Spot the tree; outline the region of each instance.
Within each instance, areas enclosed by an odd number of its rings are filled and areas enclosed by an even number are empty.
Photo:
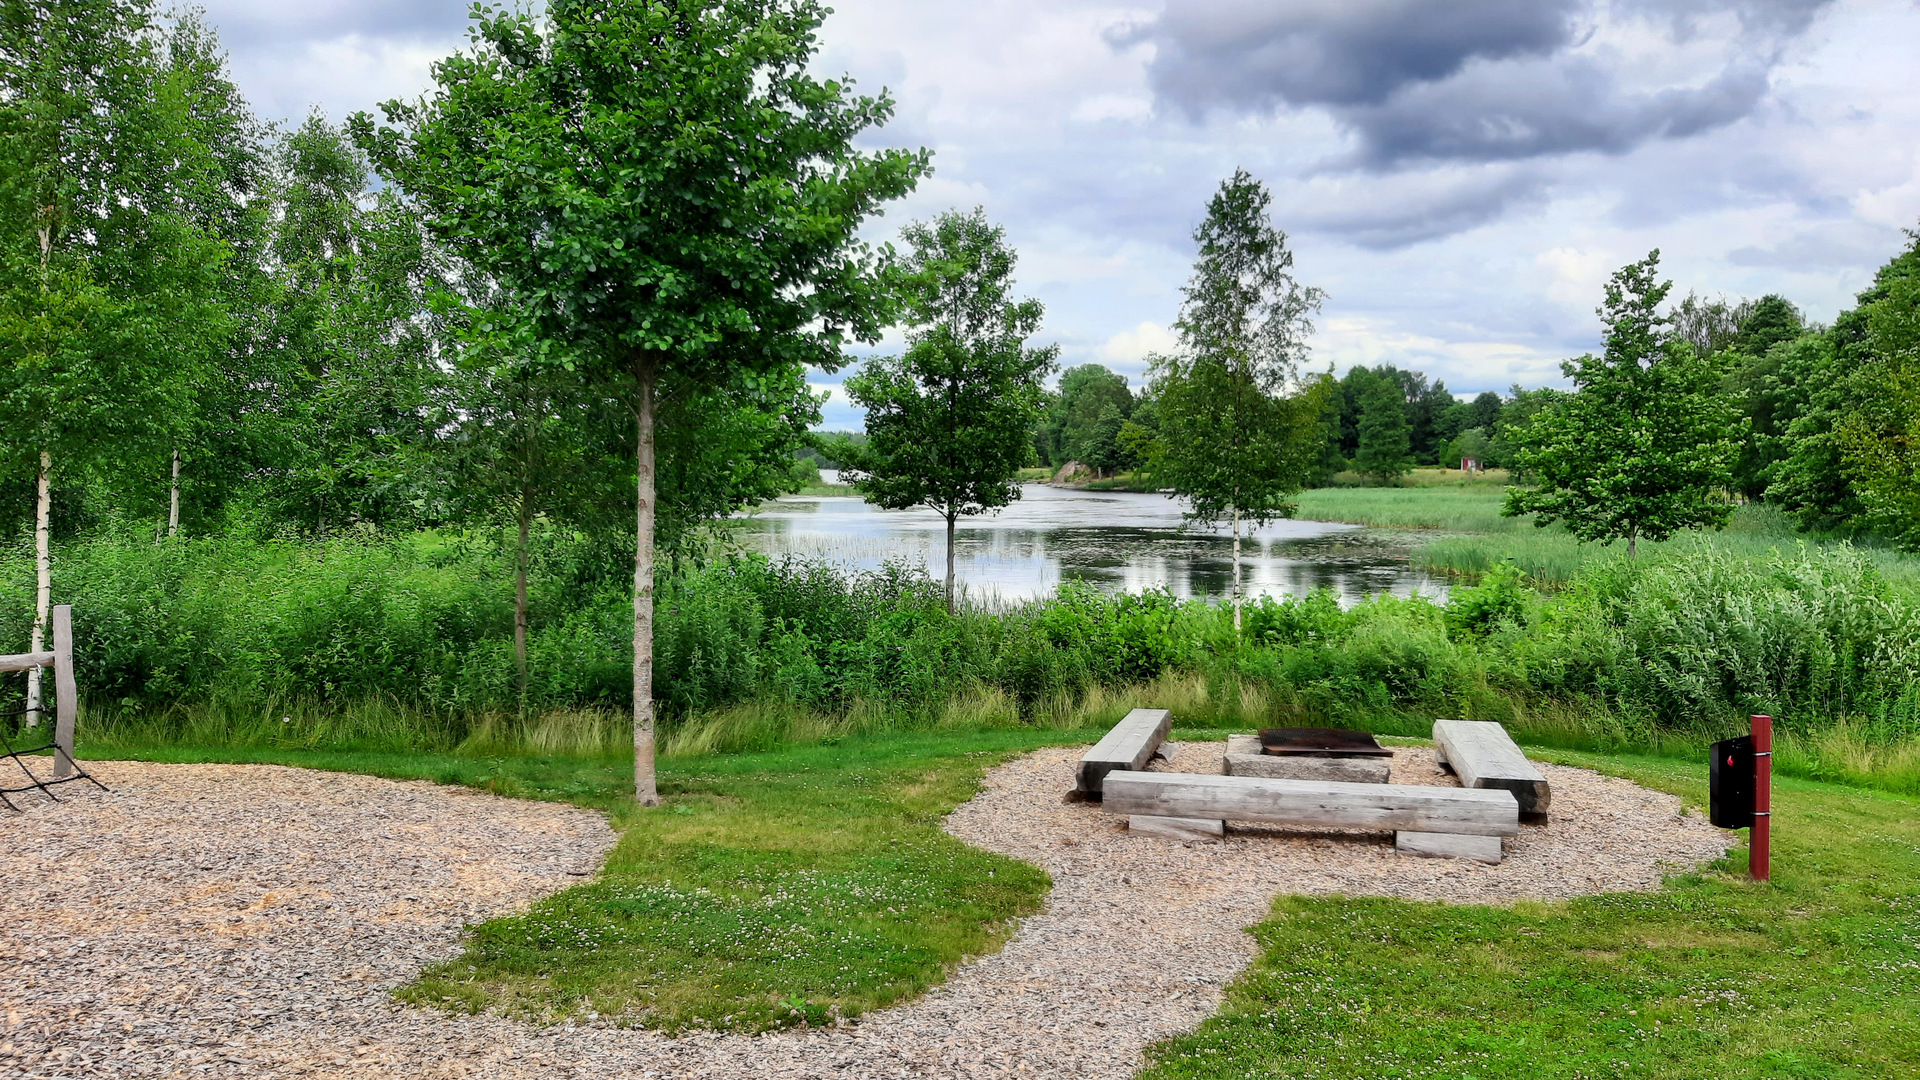
[[[1505,403],[1499,394],[1491,391],[1485,391],[1476,396],[1470,404],[1471,418],[1464,428],[1483,428],[1490,434],[1495,430],[1501,419]]]
[[[1780,346],[1781,368],[1769,388],[1778,393],[1778,412],[1785,420],[1787,446],[1784,459],[1773,464],[1765,498],[1794,515],[1802,529],[1849,532],[1872,520],[1862,499],[1854,466],[1849,465],[1849,444],[1858,432],[1856,416],[1884,409],[1888,384],[1880,375],[1885,369],[1876,361],[1874,315],[1902,281],[1920,274],[1920,243],[1912,243],[1877,271],[1873,283],[1856,297],[1856,307],[1840,314],[1828,332],[1807,334]]]
[[[502,287],[562,371],[630,410],[636,435],[633,695],[636,795],[643,805],[655,805],[652,658],[658,397],[663,385],[721,387],[808,365],[836,370],[846,340],[876,341],[890,314],[876,255],[858,240],[858,228],[883,202],[909,192],[928,166],[926,152],[855,151],[852,140],[892,115],[887,97],[849,97],[848,85],[809,74],[825,9],[813,0],[552,0],[541,15],[480,10],[470,50],[435,65],[436,94],[416,104],[386,103],[387,127],[356,115],[351,129],[380,169],[424,208],[435,234]]]
[[[1510,491],[1502,512],[1508,515],[1534,514],[1537,527],[1559,520],[1581,541],[1625,540],[1632,556],[1641,537],[1662,540],[1683,528],[1724,527],[1732,508],[1724,497],[1744,423],[1719,388],[1720,370],[1688,343],[1661,332],[1668,321],[1657,312],[1672,284],[1658,281],[1658,250],[1612,275],[1599,313],[1608,329],[1603,357],[1589,354],[1561,365],[1576,392],[1547,405],[1516,436],[1515,464],[1538,478],[1535,489]]]
[[[1866,362],[1859,379],[1862,389],[1860,406],[1844,420],[1838,434],[1843,456],[1870,525],[1907,549],[1920,549],[1920,264],[1920,231],[1909,231],[1909,249],[1877,277],[1875,297],[1857,310],[1864,325],[1858,350]]]
[[[357,522],[390,523],[416,516],[420,495],[408,466],[433,439],[431,409],[445,374],[440,363],[448,332],[432,299],[448,291],[446,257],[427,237],[418,214],[392,191],[370,191],[370,164],[343,131],[316,113],[287,135],[276,151],[275,220],[267,245],[275,287],[251,394],[241,388],[228,399],[254,397],[245,407],[252,445],[245,450],[257,498],[283,520],[292,520],[321,533]]]
[[[854,485],[873,502],[893,510],[926,505],[943,515],[946,526],[946,604],[952,611],[955,591],[954,535],[958,518],[1005,506],[1020,497],[1016,474],[1029,460],[1028,433],[1040,418],[1044,379],[1053,368],[1057,347],[1033,348],[1024,344],[1039,326],[1044,311],[1038,300],[1012,300],[1014,253],[1005,243],[1004,233],[979,208],[970,213],[946,212],[929,223],[913,222],[901,232],[912,248],[901,280],[908,348],[900,357],[875,357],[845,383],[850,398],[867,410],[868,445],[850,462]]]
[[[528,643],[532,625],[528,577],[536,523],[577,530],[595,538],[609,537],[634,515],[634,446],[622,433],[624,409],[567,376],[563,365],[528,360],[540,344],[528,336],[529,324],[476,297],[476,304],[456,314],[458,345],[435,417],[439,436],[407,469],[437,482],[421,487],[443,493],[443,503],[430,508],[434,519],[510,529],[514,563],[514,653],[522,708],[528,695]],[[656,547],[676,559],[691,553],[696,525],[788,490],[794,452],[807,442],[807,430],[821,415],[801,369],[757,377],[752,386],[696,387],[664,381],[660,391]]]
[[[1397,483],[1412,467],[1412,427],[1408,421],[1401,383],[1389,374],[1377,374],[1362,382],[1358,404],[1356,470],[1382,483]]]
[[[225,318],[217,296],[226,249],[185,213],[172,185],[155,182],[154,165],[203,155],[181,123],[182,100],[166,90],[158,36],[147,3],[88,0],[13,0],[0,6],[0,430],[0,474],[35,478],[36,604],[32,649],[40,649],[51,601],[50,510],[56,470],[113,484],[176,446],[199,367],[224,338]],[[29,709],[39,708],[39,670],[29,672]]]
[[[1691,346],[1697,356],[1707,360],[1733,346],[1739,337],[1740,328],[1754,311],[1754,302],[1744,300],[1730,304],[1724,297],[1709,302],[1691,291],[1674,309],[1667,322],[1670,336]]]
[[[1479,461],[1485,466],[1491,441],[1486,428],[1470,428],[1458,435],[1446,448],[1444,452],[1443,464],[1450,468],[1457,468],[1464,459],[1470,458]]]
[[[1727,346],[1749,357],[1764,357],[1774,346],[1798,337],[1806,329],[1804,317],[1796,306],[1778,294],[1768,294],[1751,303],[1742,305],[1746,313]]]
[[[1334,385],[1329,377],[1301,386],[1297,372],[1307,353],[1312,324],[1309,317],[1324,301],[1322,291],[1300,285],[1291,273],[1294,257],[1269,217],[1270,193],[1243,169],[1221,184],[1193,236],[1200,251],[1176,325],[1182,347],[1176,355],[1155,358],[1152,393],[1160,421],[1160,456],[1155,475],[1189,503],[1188,518],[1209,523],[1231,520],[1234,540],[1232,602],[1236,631],[1241,627],[1240,566],[1243,521],[1261,524],[1294,513],[1292,498],[1315,472],[1324,438],[1321,416]]]
[[[1065,371],[1060,380],[1058,392],[1051,396],[1045,426],[1050,464],[1061,465],[1077,460],[1104,472],[1112,469],[1120,451],[1113,439],[1121,424],[1132,415],[1135,403],[1125,377],[1091,362]]]
[[[1805,327],[1799,311],[1783,298],[1771,294],[1754,303],[1729,344],[1731,370],[1727,376],[1726,392],[1743,403],[1750,426],[1735,468],[1734,490],[1750,498],[1762,498],[1777,464],[1787,453],[1786,425],[1790,420],[1788,395],[1780,379],[1785,354],[1774,349],[1801,336]]]
[[[509,524],[514,531],[514,656],[521,709],[527,705],[530,599],[528,582],[532,530],[538,517],[557,524],[596,526],[618,513],[619,496],[630,480],[631,466],[620,460],[620,408],[565,376],[561,365],[526,362],[541,345],[531,338],[529,321],[499,310],[499,297],[480,297],[453,315],[455,347],[448,377],[439,382],[434,420],[440,436],[422,447],[410,470],[434,476],[433,489],[446,493],[444,505],[433,507],[434,518],[481,525]]]
[[[1528,429],[1535,417],[1549,405],[1565,396],[1562,391],[1550,388],[1525,389],[1516,383],[1510,387],[1507,400],[1491,433],[1488,458],[1490,466],[1509,469],[1511,482],[1526,482],[1526,474],[1516,461],[1520,433]]]

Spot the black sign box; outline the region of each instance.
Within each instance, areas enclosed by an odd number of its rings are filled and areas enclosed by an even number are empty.
[[[1710,767],[1710,821],[1715,826],[1728,829],[1752,827],[1755,795],[1755,760],[1751,736],[1741,736],[1713,743]]]

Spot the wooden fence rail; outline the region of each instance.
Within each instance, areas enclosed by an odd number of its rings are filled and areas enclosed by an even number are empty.
[[[77,685],[73,661],[72,610],[70,604],[52,607],[53,651],[0,656],[0,672],[24,671],[35,668],[53,668],[56,711],[53,742],[55,748],[54,777],[61,780],[74,773],[73,752],[77,704]]]

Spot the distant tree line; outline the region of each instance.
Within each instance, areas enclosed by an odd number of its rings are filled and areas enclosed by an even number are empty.
[[[1614,480],[1651,477],[1652,459],[1603,438],[1628,421],[1647,422],[1655,405],[1672,411],[1648,432],[1675,442],[1670,456],[1705,468],[1659,482],[1721,507],[1743,500],[1778,506],[1808,530],[1841,535],[1875,534],[1920,549],[1920,250],[1920,233],[1909,233],[1908,245],[1878,270],[1871,285],[1829,326],[1809,322],[1791,301],[1774,293],[1751,300],[1706,299],[1695,293],[1668,304],[1669,284],[1657,280],[1658,252],[1616,275],[1600,311],[1609,336],[1605,356],[1568,361],[1573,390],[1513,387],[1504,395],[1488,391],[1464,401],[1422,372],[1386,365],[1353,367],[1331,383],[1321,418],[1322,450],[1307,483],[1326,484],[1342,471],[1390,484],[1417,466],[1458,467],[1464,458],[1510,471],[1516,484],[1540,485],[1544,474],[1582,459],[1585,474],[1546,481],[1585,487],[1588,501],[1619,503],[1625,489],[1601,480],[1602,458],[1615,462]],[[1151,385],[1130,388],[1125,377],[1095,363],[1069,369],[1047,396],[1033,438],[1036,461],[1054,470],[1075,461],[1102,475],[1150,468],[1162,408]],[[1712,525],[1725,515],[1700,509],[1673,520]],[[1574,425],[1569,415],[1592,408],[1590,416]]]

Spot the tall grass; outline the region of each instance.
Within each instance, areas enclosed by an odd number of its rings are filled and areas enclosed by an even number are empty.
[[[1391,529],[1430,530],[1443,534],[1418,545],[1412,557],[1415,564],[1433,571],[1475,578],[1502,564],[1516,565],[1535,581],[1552,584],[1571,582],[1587,565],[1625,557],[1625,543],[1582,543],[1557,524],[1538,528],[1531,519],[1501,516],[1506,489],[1500,484],[1477,481],[1395,487],[1334,487],[1309,490],[1300,494],[1300,518],[1347,522]],[[1826,548],[1849,542],[1884,575],[1920,582],[1920,558],[1884,546],[1810,536],[1799,531],[1790,517],[1770,505],[1750,504],[1736,507],[1727,528],[1714,532],[1686,531],[1666,541],[1643,541],[1639,546],[1640,555],[1653,558],[1696,550],[1703,539],[1716,551],[1745,558],[1765,558],[1776,549],[1789,551],[1804,543]]]
[[[1466,533],[1513,534],[1532,527],[1526,522],[1500,516],[1505,489],[1496,485],[1477,483],[1451,486],[1429,485],[1406,487],[1331,487],[1306,490],[1298,495],[1298,516],[1305,519],[1348,522],[1392,529],[1432,529]]]
[[[1499,720],[1532,741],[1574,747],[1683,749],[1741,728],[1750,711],[1779,718],[1783,766],[1813,775],[1913,777],[1920,718],[1920,590],[1898,557],[1837,544],[1780,546],[1760,528],[1648,547],[1638,559],[1594,557],[1546,592],[1510,563],[1491,565],[1480,584],[1454,589],[1449,604],[1380,595],[1344,611],[1331,594],[1249,603],[1240,632],[1224,607],[1156,592],[1108,595],[1074,582],[1040,601],[945,608],[938,585],[915,568],[847,574],[816,563],[736,557],[660,583],[655,666],[664,753],[682,756],[907,730],[1098,727],[1139,706],[1172,707],[1183,726],[1243,728],[1278,722],[1351,726],[1421,736],[1437,715]],[[565,549],[544,552],[537,578],[527,694],[520,696],[512,657],[508,581],[500,552],[439,539],[359,536],[306,545],[96,540],[62,549],[58,578],[77,615],[87,740],[102,745],[190,743],[262,747],[609,755],[626,753],[631,621],[624,589],[600,589]],[[15,585],[0,593],[0,632],[23,641],[31,596]]]

